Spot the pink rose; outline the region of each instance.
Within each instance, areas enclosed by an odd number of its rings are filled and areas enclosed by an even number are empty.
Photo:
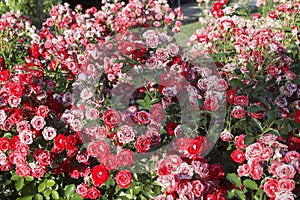
[[[118,164],[117,155],[113,154],[112,154],[105,156],[106,157],[102,160],[102,164],[106,167],[107,170],[115,170],[117,168]]]
[[[243,95],[241,96],[236,96],[234,100],[234,104],[238,106],[247,106],[249,102],[248,97]]]
[[[103,117],[104,122],[107,126],[111,126],[117,124],[121,119],[121,114],[117,111],[112,110],[108,110],[108,112],[107,110]]]
[[[167,49],[170,55],[173,56],[174,56],[178,55],[179,51],[180,50],[178,45],[173,43],[169,43],[171,44],[168,44]]]
[[[227,80],[222,79],[218,79],[215,83],[214,85],[214,89],[217,91],[224,91],[228,89],[228,85],[226,81]]]
[[[6,114],[4,110],[0,110],[0,124],[3,124],[6,119],[7,115],[6,117]]]
[[[192,182],[192,186],[193,186],[192,192],[194,193],[195,197],[201,197],[204,191],[205,187],[201,182],[200,180],[196,180]]]
[[[43,128],[46,124],[46,122],[43,117],[39,116],[35,116],[31,121],[31,125],[32,125],[34,129],[39,130],[43,129]]]
[[[88,186],[86,184],[82,183],[78,185],[77,184],[76,193],[77,193],[84,198],[88,198]]]
[[[265,181],[263,188],[263,189],[267,196],[272,198],[276,197],[276,192],[278,192],[278,181],[276,179],[270,178],[266,178]]]
[[[192,177],[194,173],[193,172],[193,168],[188,164],[184,162],[180,164],[177,168],[176,174],[180,175],[178,176],[183,175],[184,178],[185,176],[185,179],[188,179]]]
[[[44,177],[44,176],[46,173],[46,168],[42,166],[36,166],[31,169],[32,173],[31,171],[31,176],[35,178],[40,178]]]
[[[229,132],[231,131],[225,130],[220,134],[220,139],[225,142],[230,142],[233,138],[234,136]]]
[[[246,158],[247,160],[251,160],[260,159],[261,153],[263,153],[265,149],[265,145],[264,147],[263,143],[255,143],[253,144],[252,144],[246,148],[246,153],[245,151]]]
[[[110,154],[110,148],[106,141],[102,140],[99,140],[95,142],[90,142],[87,149],[88,154],[93,157],[98,157],[100,160],[101,161],[105,158],[103,157]]]
[[[287,152],[284,158],[285,162],[289,163],[292,162],[292,161],[300,158],[300,154],[296,151],[291,151]]]
[[[117,157],[118,165],[123,167],[125,166],[129,166],[133,164],[134,160],[134,152],[130,150],[128,150],[122,149],[117,155]]]
[[[14,96],[10,96],[8,99],[8,102],[11,107],[16,107],[20,104],[21,100],[21,98],[19,97]]]
[[[281,163],[280,163],[276,169],[275,170],[276,175],[281,179],[293,179],[296,174],[296,171],[294,167],[292,166],[294,165],[289,165]]]
[[[206,98],[204,102],[204,109],[210,111],[216,111],[218,108],[219,107],[217,98],[215,97],[208,97],[210,98]]]
[[[101,194],[99,190],[95,187],[90,187],[89,189],[88,187],[87,195],[89,199],[98,199],[96,198],[100,197]]]
[[[151,141],[149,138],[143,135],[139,136],[134,145],[138,152],[141,153],[145,153],[150,149]]]
[[[276,193],[276,197],[275,200],[295,200],[293,199],[297,196],[295,195],[291,192],[283,191],[279,191],[281,192]]]
[[[131,173],[127,170],[122,170],[118,172],[115,178],[116,178],[116,182],[119,187],[124,188],[128,188],[133,180]]]
[[[259,164],[252,164],[250,167],[250,174],[254,180],[260,180],[261,176],[263,173],[263,167]]]
[[[163,48],[159,48],[155,53],[156,56],[158,60],[162,61],[162,62],[166,61],[169,57],[169,56],[168,52],[164,49]]]
[[[143,111],[136,112],[134,116],[135,121],[140,124],[148,124],[150,122],[151,118],[150,114],[146,111],[142,110]]]
[[[6,163],[7,159],[7,157],[5,153],[0,150],[0,165],[2,165]]]
[[[235,162],[239,164],[242,164],[245,160],[246,158],[244,152],[239,149],[235,149],[237,150],[232,151],[231,155],[231,159]]]
[[[278,185],[279,190],[283,191],[292,192],[295,188],[295,184],[294,180],[288,179],[280,179]]]
[[[42,134],[45,140],[51,140],[55,138],[57,134],[55,129],[52,127],[46,127],[42,132]]]
[[[250,166],[247,164],[242,164],[244,165],[240,165],[237,170],[237,172],[240,177],[245,176],[249,176],[250,172]]]
[[[30,175],[31,169],[30,171],[30,167],[25,164],[23,165],[18,165],[15,170],[16,170],[16,173],[18,176],[25,177],[29,175]]]
[[[133,141],[135,137],[136,133],[136,132],[133,128],[128,126],[129,125],[125,125],[121,127],[120,127],[117,133],[117,135],[119,142],[124,143],[122,144],[126,144]]]

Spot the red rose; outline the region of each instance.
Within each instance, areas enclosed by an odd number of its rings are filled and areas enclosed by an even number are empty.
[[[273,19],[277,18],[277,14],[273,11],[271,12],[270,13],[269,11],[268,16]]]
[[[188,149],[187,149],[189,154],[198,155],[201,153],[202,149],[202,141],[201,141],[197,138],[193,138],[188,147]]]
[[[238,119],[240,119],[244,117],[246,113],[245,109],[239,106],[236,106],[236,108],[235,106],[231,112],[232,117]]]
[[[226,99],[228,103],[234,103],[234,100],[236,96],[236,90],[227,90],[226,95]]]
[[[178,124],[174,122],[168,122],[166,125],[166,130],[168,134],[173,136],[174,135],[174,131]]]
[[[95,187],[90,187],[87,192],[87,195],[89,199],[98,199],[96,198],[100,197],[101,194],[99,190]]]
[[[238,149],[243,149],[247,147],[248,146],[244,144],[244,140],[246,136],[247,135],[241,134],[243,135],[236,136],[235,139],[235,144]]]
[[[135,121],[140,124],[148,124],[150,122],[151,118],[149,113],[143,110],[142,111],[136,112],[134,116]]]
[[[129,166],[133,164],[134,160],[134,152],[130,151],[132,150],[127,150],[123,149],[117,154],[117,159],[119,166],[125,167],[123,166]]]
[[[299,150],[300,148],[300,138],[291,136],[289,136],[286,142],[287,145],[289,150],[291,151],[294,150]]]
[[[223,167],[219,164],[213,164],[209,166],[209,174],[210,178],[214,180],[218,180],[224,177],[224,171]]]
[[[219,105],[218,106],[218,101],[216,97],[210,97],[206,99],[205,98],[204,104],[204,108],[209,111],[214,111],[218,109]]]
[[[260,111],[258,112],[253,113],[249,112],[248,111],[248,115],[253,118],[260,119],[264,117],[265,115],[265,111]],[[266,106],[261,102],[255,102],[257,103],[254,103],[251,105],[264,107]]]
[[[276,179],[270,178],[266,178],[264,186],[264,188],[263,188],[265,193],[266,193],[267,196],[272,198],[276,197],[276,194],[274,193],[278,192],[278,181]]]
[[[0,81],[2,82],[6,82],[6,81],[10,76],[10,71],[8,70],[4,70],[0,72]]]
[[[121,170],[123,171],[119,171],[116,176],[116,182],[119,187],[124,188],[128,188],[133,180],[132,176],[130,172],[126,170]]]
[[[0,138],[0,150],[4,152],[8,151],[9,149],[10,151],[11,145],[10,147],[10,142],[8,138]]]
[[[16,170],[16,173],[18,176],[25,177],[31,174],[29,173],[31,172],[29,167],[25,164],[22,165],[18,165],[15,170]]]
[[[134,145],[138,152],[141,153],[145,153],[150,149],[151,141],[149,138],[143,135],[142,135],[139,137],[138,138]]]
[[[221,2],[217,1],[213,4],[213,10],[218,10],[222,9],[223,4]]]
[[[112,110],[107,110],[103,117],[104,122],[107,126],[111,126],[117,124],[121,119],[121,114],[119,112]]]
[[[242,164],[245,160],[246,158],[244,152],[238,149],[236,150],[234,150],[231,154],[231,159],[235,162],[239,164]]]
[[[236,96],[234,99],[234,104],[238,106],[247,106],[249,102],[248,97],[244,95],[240,96]]]
[[[56,147],[58,147],[60,149],[64,149],[66,145],[66,136],[62,135],[63,134],[58,134],[55,139],[54,142]]]
[[[261,176],[263,173],[263,169],[261,165],[259,164],[252,164],[250,170],[250,174],[254,180],[260,180]]]
[[[294,114],[294,120],[298,123],[300,124],[300,110],[296,110],[296,112]]]
[[[102,165],[98,165],[100,166],[95,166],[92,170],[92,179],[95,186],[100,186],[109,179],[109,173],[106,168]]]

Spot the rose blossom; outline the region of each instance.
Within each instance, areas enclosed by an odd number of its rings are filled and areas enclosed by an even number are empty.
[[[98,165],[98,166],[93,167],[92,172],[92,179],[95,186],[100,186],[110,178],[109,173],[106,168],[102,165]]]
[[[201,197],[205,189],[205,187],[201,182],[200,180],[196,180],[192,182],[193,187],[192,192],[194,193],[195,197]]]
[[[108,170],[115,170],[117,168],[118,164],[117,155],[113,154],[109,154],[111,155],[106,155],[104,159],[103,158],[102,163],[106,168]]]
[[[33,137],[32,132],[23,132],[19,134],[20,140],[22,143],[28,144],[32,144],[33,142]]]
[[[262,152],[264,151],[265,147],[263,144],[264,143],[256,143],[252,144],[246,148],[246,154],[245,152],[246,158],[247,160],[256,159],[260,158]]]
[[[210,98],[206,98],[204,102],[204,109],[208,110],[209,111],[216,111],[218,108],[219,107],[217,98],[215,97],[208,97]]]
[[[292,193],[293,192],[282,191],[278,191],[280,192],[276,193],[276,196],[275,200],[295,200],[293,199],[297,196]]]
[[[240,106],[237,106],[233,108],[231,112],[232,117],[236,119],[241,119],[245,116],[246,112],[245,109]]]
[[[295,184],[294,180],[288,179],[280,179],[278,183],[278,186],[279,190],[283,191],[292,192],[295,188]]]
[[[237,172],[240,177],[244,176],[248,176],[250,173],[250,166],[247,164],[242,164],[244,165],[240,165],[237,170]]]
[[[247,135],[243,134],[235,137],[235,144],[237,148],[242,149],[244,149],[248,146],[244,144],[244,141],[246,136]]]
[[[103,156],[110,154],[110,148],[108,144],[107,144],[105,140],[99,140],[95,142],[90,142],[88,145],[87,151],[90,156],[94,157],[98,157],[102,159],[103,159]]]
[[[46,127],[42,132],[42,134],[45,140],[51,140],[55,138],[57,133],[56,134],[56,130],[52,127]]]
[[[117,157],[118,165],[122,167],[127,166],[129,166],[133,164],[134,160],[134,152],[130,150],[122,149],[119,153],[118,151]]]
[[[134,145],[138,152],[141,153],[145,153],[150,149],[151,141],[149,138],[143,135],[139,136]]]
[[[6,163],[6,161],[7,157],[5,153],[0,150],[0,165],[2,165]]]
[[[231,154],[231,159],[235,162],[239,164],[242,164],[245,160],[246,158],[244,152],[239,149],[234,150]]]
[[[168,53],[168,51],[162,48],[160,48],[156,50],[155,54],[158,60],[163,61],[163,62],[167,60],[169,56]]]
[[[0,151],[6,152],[7,151],[11,148],[10,141],[8,138],[0,138]]]
[[[19,97],[14,96],[10,96],[8,99],[8,102],[11,107],[17,107],[21,102],[21,98]]]
[[[234,99],[234,104],[238,106],[247,106],[249,102],[248,97],[243,95],[241,96],[236,96]]]
[[[228,89],[228,85],[226,81],[227,80],[221,79],[217,79],[217,80],[214,85],[214,89],[217,91],[224,91]]]
[[[225,142],[230,142],[233,138],[234,136],[230,133],[231,132],[225,129],[220,135],[220,139]]]
[[[174,197],[172,195],[168,195],[162,194],[160,195],[155,197],[155,200],[174,200]]]
[[[275,170],[275,172],[278,177],[282,179],[293,179],[296,174],[296,171],[294,167],[292,166],[294,165],[289,165],[281,163],[280,163],[278,167]]]
[[[88,198],[88,186],[86,184],[82,183],[78,185],[77,184],[76,193],[77,193],[83,197],[84,198]]]
[[[276,197],[276,194],[274,193],[278,192],[278,181],[276,179],[270,178],[266,178],[265,181],[263,188],[263,189],[267,196],[272,198]]]
[[[250,167],[250,174],[254,180],[260,180],[261,176],[263,173],[263,167],[259,164],[252,164]]]
[[[18,176],[25,177],[31,174],[29,173],[31,172],[29,166],[28,166],[25,164],[21,165],[18,165],[15,170],[16,170],[16,173]]]
[[[46,168],[42,166],[35,166],[31,168],[31,176],[33,176],[35,178],[40,178],[44,177],[44,176],[46,173]]]
[[[46,124],[46,122],[43,117],[39,116],[34,116],[34,117],[31,121],[31,125],[32,125],[34,129],[39,130],[43,129],[43,128]]]
[[[121,114],[117,111],[111,110],[107,110],[103,117],[104,123],[109,126],[111,126],[117,124],[121,119]]]
[[[99,190],[95,187],[90,187],[89,189],[88,187],[87,195],[89,199],[98,199],[96,198],[100,197],[101,194]]]
[[[146,111],[142,110],[143,111],[136,112],[134,115],[134,117],[135,121],[139,123],[140,124],[148,124],[150,122],[151,118],[150,114]]]
[[[118,172],[115,178],[116,178],[116,182],[119,187],[124,188],[128,188],[133,180],[131,173],[127,170],[122,170]]]
[[[178,173],[179,177],[184,177],[184,179],[191,179],[191,178],[193,175],[194,174],[193,169],[190,165],[184,162],[182,162],[178,167],[176,173],[177,175]]]
[[[129,125],[125,125],[121,127],[120,127],[117,133],[118,138],[119,142],[124,143],[122,144],[126,144],[133,141],[135,137],[136,133],[136,132],[133,128],[128,126]]]

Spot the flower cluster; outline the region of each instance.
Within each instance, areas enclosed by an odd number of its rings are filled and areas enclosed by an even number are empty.
[[[176,155],[171,155],[164,159],[158,161],[156,168],[159,176],[157,180],[160,185],[162,185],[163,193],[155,198],[156,200],[165,199],[221,199],[225,199],[225,195],[227,191],[226,186],[221,187],[220,182],[224,176],[224,171],[223,167],[219,164],[213,164],[209,165],[206,161],[206,159],[197,156],[191,157],[186,155],[182,156],[182,158]]]

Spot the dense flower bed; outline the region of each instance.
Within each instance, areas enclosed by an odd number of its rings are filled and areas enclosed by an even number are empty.
[[[106,2],[101,10],[91,8],[82,13],[80,5],[74,10],[69,9],[67,4],[54,6],[40,30],[36,30],[27,18],[12,12],[2,15],[0,22],[1,35],[0,82],[0,164],[1,176],[0,199],[211,199],[294,199],[299,195],[300,129],[299,46],[299,2],[291,1],[281,4],[275,2],[276,9],[243,17],[236,6],[231,7],[227,1],[216,1],[205,19],[201,19],[202,26],[188,41],[190,49],[178,44],[176,33],[180,31],[182,16],[181,9],[172,10],[166,1],[143,1],[133,0],[127,4]]]

